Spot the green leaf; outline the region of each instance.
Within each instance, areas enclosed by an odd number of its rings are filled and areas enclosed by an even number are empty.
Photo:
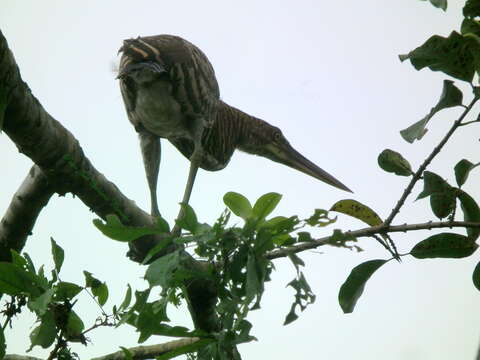
[[[120,346],[121,349],[125,358],[125,360],[133,360],[133,356],[132,352],[128,349],[124,347]]]
[[[255,256],[253,254],[249,254],[248,257],[246,271],[247,269],[246,290],[246,295],[250,302],[252,300],[257,296],[260,296],[263,291],[263,285],[261,281],[261,276],[259,273],[257,265]]]
[[[38,277],[31,273],[11,263],[4,262],[0,262],[0,293],[8,294],[13,296],[18,295],[40,296],[44,291],[40,286]]]
[[[68,316],[66,332],[67,334],[67,339],[71,340],[72,341],[76,341],[80,340],[83,336],[82,337],[82,333],[84,329],[84,324],[80,317],[73,311],[73,310],[69,312]]]
[[[5,338],[4,334],[3,327],[0,326],[0,359],[3,359],[6,353],[6,345]]]
[[[60,282],[55,286],[54,291],[55,289],[54,297],[55,301],[69,301],[71,300],[83,290],[84,289],[80,286],[76,284],[68,282]]]
[[[63,248],[58,245],[53,238],[49,238],[51,239],[52,255],[54,260],[55,266],[55,270],[59,273],[61,269],[64,259],[64,252]]]
[[[480,291],[480,261],[476,266],[473,272],[472,276],[472,280],[475,287]]]
[[[474,18],[480,16],[480,3],[476,0],[467,0],[463,8],[463,15],[466,17],[470,18]]]
[[[129,283],[127,289],[124,299],[119,308],[119,311],[121,311],[125,309],[130,305],[132,296],[132,291],[130,286]]]
[[[474,164],[469,161],[465,159],[461,159],[455,166],[454,169],[456,181],[459,187],[460,187],[465,184],[466,181],[468,177],[470,171],[474,168]]]
[[[94,219],[93,224],[106,236],[114,240],[125,242],[129,242],[137,239],[145,235],[160,234],[165,232],[165,221],[163,220],[157,219],[156,226],[152,227],[136,227],[126,226],[121,223],[119,219],[116,215],[107,215],[105,224],[99,219]],[[168,227],[168,223],[166,226]]]
[[[415,139],[416,140],[421,140],[428,130],[425,128],[427,124],[431,117],[430,114],[429,114],[419,121],[417,122],[405,129],[400,131],[400,133],[404,140],[405,140],[410,143],[413,143]]]
[[[364,290],[366,283],[370,278],[381,266],[387,262],[387,260],[376,259],[378,260],[371,260],[363,263],[353,268],[350,274],[346,280],[342,285],[340,289],[338,299],[339,299],[339,303],[344,313],[349,313],[353,312],[357,302]]]
[[[403,158],[401,154],[395,151],[389,149],[385,149],[378,157],[378,163],[381,168],[387,172],[394,173],[400,176],[408,176],[412,175],[412,171],[411,166],[407,160]]]
[[[400,131],[401,136],[408,142],[412,143],[416,140],[421,140],[427,131],[426,126],[430,120],[437,112],[441,110],[449,107],[458,106],[462,104],[463,96],[462,92],[455,86],[453,81],[449,80],[444,80],[442,92],[439,100],[437,103],[424,118],[405,129]]]
[[[195,234],[199,226],[198,220],[196,215],[192,207],[188,204],[181,203],[182,210],[182,214],[179,219],[176,220],[178,225],[183,229],[187,230],[188,231],[193,234]]]
[[[460,201],[462,210],[464,214],[464,221],[473,222],[480,222],[480,209],[478,205],[474,199],[469,195],[463,191],[459,191],[457,195]],[[466,228],[467,234],[470,239],[475,240],[479,237],[480,233],[480,228]]]
[[[415,245],[410,252],[411,255],[418,259],[431,258],[461,258],[469,256],[476,250],[478,246],[474,240],[462,235],[454,233],[441,233],[429,237]]]
[[[3,129],[4,119],[4,118],[7,106],[8,106],[8,95],[6,91],[5,87],[2,87],[1,91],[0,89],[0,135]],[[2,358],[1,356],[0,359]]]
[[[308,225],[313,226],[324,227],[336,222],[337,218],[337,217],[330,219],[328,216],[328,211],[321,209],[315,209],[314,214],[312,215],[307,219],[305,221]]]
[[[289,283],[288,282],[287,287],[292,287],[295,291],[295,300],[292,304],[291,308],[284,321],[284,326],[296,320],[298,317],[295,311],[298,306],[302,312],[304,311],[308,305],[314,303],[316,298],[311,289],[302,272],[297,270],[297,277]]]
[[[181,281],[187,278],[191,278],[200,274],[194,274],[185,267],[184,262],[184,258],[179,251],[175,251],[156,260],[150,264],[145,274],[145,278],[149,283],[150,287],[156,286],[160,286],[164,289],[174,286],[179,286]]]
[[[429,0],[432,5],[445,11],[446,11],[447,7],[447,0]],[[424,1],[426,0],[421,0]]]
[[[256,218],[262,220],[266,218],[275,208],[278,204],[282,197],[280,194],[273,192],[262,195],[258,200],[257,200],[253,207],[253,213]]]
[[[92,292],[92,293],[97,299],[100,305],[104,305],[107,301],[109,292],[108,293],[108,288],[105,282],[102,283],[101,281],[94,277],[93,276],[90,272],[84,270],[84,274],[86,282],[86,287],[91,288]]]
[[[184,354],[196,352],[207,345],[212,343],[216,340],[212,339],[200,339],[194,342],[177,348],[173,350],[156,357],[157,360],[167,360]]]
[[[449,80],[443,80],[443,86],[442,93],[438,102],[437,105],[433,108],[435,113],[443,109],[462,105],[463,98],[463,94],[460,89],[455,86],[453,81]]]
[[[42,316],[40,325],[35,328],[30,334],[31,347],[26,351],[30,351],[34,346],[41,346],[42,348],[46,348],[50,347],[53,343],[55,339],[57,331],[54,318],[53,312],[47,312]]]
[[[424,189],[418,196],[416,200],[430,196],[430,202],[433,213],[439,218],[441,219],[446,217],[453,212],[456,206],[456,198],[457,190],[449,185],[446,181],[436,174],[428,171],[425,171],[423,175],[424,181]]]
[[[43,316],[47,310],[49,305],[52,301],[52,298],[54,293],[54,289],[49,289],[46,291],[41,295],[35,298],[36,299],[31,299],[28,303],[28,308],[32,311],[33,311],[39,316]]]
[[[234,192],[229,192],[224,195],[223,200],[226,206],[236,215],[245,220],[251,217],[253,212],[252,207],[248,199],[242,195],[238,193]]]
[[[468,40],[454,30],[447,39],[436,34],[429,38],[425,43],[408,54],[398,56],[402,62],[408,58],[417,71],[427,66],[433,71],[440,71],[455,78],[469,82],[472,81],[475,70],[473,56],[468,45]]]
[[[369,207],[355,200],[349,199],[341,200],[335,203],[330,210],[342,213],[351,216],[360,220],[371,226],[376,226],[382,224],[383,222],[379,216]]]

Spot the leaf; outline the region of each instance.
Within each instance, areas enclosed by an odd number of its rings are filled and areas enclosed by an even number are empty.
[[[305,220],[306,223],[311,226],[315,226],[324,227],[336,222],[337,218],[337,217],[330,219],[328,216],[328,211],[321,209],[315,209],[314,214],[309,217],[309,218]]]
[[[128,349],[124,347],[120,346],[120,348],[122,351],[125,358],[125,360],[133,360],[133,356],[132,352]]]
[[[260,296],[263,291],[263,285],[261,281],[261,276],[258,272],[258,269],[255,256],[253,254],[249,254],[248,256],[246,269],[247,273],[246,286],[246,295],[250,302],[252,300],[256,297]]]
[[[478,205],[472,197],[463,191],[459,191],[457,195],[460,201],[462,210],[464,214],[464,221],[473,222],[480,222],[480,209]],[[469,227],[471,228],[466,228],[467,234],[470,239],[476,240],[480,234],[480,228],[473,228]]]
[[[469,161],[465,159],[461,159],[455,166],[454,169],[456,181],[459,187],[460,187],[465,184],[466,181],[468,177],[470,171],[474,168],[474,164]]]
[[[194,342],[177,348],[173,350],[156,357],[157,360],[167,360],[184,354],[196,352],[207,345],[212,343],[216,340],[212,339],[200,339]]]
[[[46,348],[50,347],[53,343],[55,339],[57,330],[55,324],[53,312],[47,312],[42,316],[40,325],[35,328],[30,334],[31,345],[27,352],[31,350],[35,346],[41,346],[42,348]]]
[[[341,286],[338,297],[339,303],[344,313],[349,313],[353,312],[357,302],[364,290],[366,283],[370,278],[381,266],[387,262],[387,260],[376,259],[365,262],[353,268],[350,274],[346,280]]]
[[[4,118],[7,106],[8,106],[8,95],[5,87],[2,87],[2,90],[0,90],[0,135],[3,129],[4,119]],[[1,356],[0,359],[2,358]]]
[[[28,303],[28,308],[32,311],[33,311],[39,316],[43,316],[47,310],[49,305],[52,301],[53,293],[54,295],[54,291],[53,289],[49,289],[46,291],[41,295],[34,299],[31,299]]]
[[[105,304],[108,298],[109,292],[108,293],[108,288],[105,282],[102,283],[101,281],[94,277],[93,276],[90,272],[84,270],[84,274],[86,282],[86,287],[91,288],[92,292],[92,294],[96,297],[98,301],[101,306]]]
[[[476,266],[473,272],[472,276],[472,280],[475,287],[480,291],[480,261]]]
[[[446,11],[447,7],[447,0],[429,0],[432,5],[438,8],[440,8],[445,11]],[[424,1],[426,0],[421,0]]]
[[[401,136],[408,142],[413,144],[414,140],[421,140],[421,138],[425,135],[428,130],[425,128],[427,124],[431,117],[430,114],[429,114],[419,121],[417,122],[405,129],[400,131]]]
[[[365,205],[355,200],[348,199],[346,200],[341,200],[335,203],[330,210],[342,213],[351,216],[360,220],[371,226],[381,225],[383,221],[381,219],[372,209]]]
[[[150,287],[156,286],[160,286],[164,289],[175,285],[178,280],[182,278],[182,275],[186,274],[187,270],[183,264],[181,255],[179,251],[175,251],[156,260],[150,264],[145,274],[145,278],[149,283]]]
[[[67,339],[75,342],[76,341],[80,341],[83,337],[82,333],[84,329],[84,324],[80,317],[73,311],[73,310],[69,312],[68,317],[66,331],[67,335]]]
[[[395,151],[389,149],[385,149],[378,157],[378,163],[381,168],[387,172],[394,173],[400,176],[408,176],[412,175],[412,171],[411,166],[407,160],[403,158],[401,154]]]
[[[193,209],[189,204],[181,203],[182,210],[182,214],[179,219],[176,220],[177,223],[181,228],[186,230],[193,234],[195,234],[197,230],[199,225],[196,214],[195,213]]]
[[[401,61],[409,60],[417,71],[425,67],[429,67],[433,71],[440,71],[455,78],[469,82],[472,81],[475,70],[473,60],[473,56],[468,46],[468,40],[454,30],[447,39],[436,34],[429,38],[425,43],[408,54],[399,56]]]
[[[0,327],[0,359],[3,359],[6,353],[6,345],[4,333],[3,328],[4,327]]]
[[[418,259],[431,258],[461,258],[469,256],[476,250],[478,246],[474,240],[462,235],[454,233],[441,233],[429,237],[415,245],[410,252],[411,255]]]
[[[132,291],[130,286],[128,283],[127,291],[125,295],[124,299],[121,304],[119,308],[119,311],[121,311],[125,309],[130,305],[132,296]]]
[[[278,204],[282,197],[280,194],[273,192],[262,195],[258,200],[257,200],[253,207],[253,215],[262,220],[266,218],[275,208]]]
[[[80,286],[76,284],[68,282],[64,282],[62,281],[57,284],[54,289],[55,291],[54,295],[54,299],[57,301],[69,301],[71,300],[83,290],[84,289]]]
[[[229,192],[224,195],[223,200],[226,206],[236,215],[245,220],[246,220],[252,216],[253,210],[249,200],[242,195],[238,193],[234,192]]]
[[[58,245],[52,237],[49,239],[51,239],[52,255],[54,260],[55,266],[55,270],[59,273],[63,263],[64,259],[64,252],[63,248]]]
[[[405,129],[400,131],[401,136],[408,142],[412,144],[415,140],[419,140],[427,133],[426,125],[435,114],[441,110],[450,107],[462,105],[463,96],[462,92],[455,86],[453,81],[444,79],[442,92],[439,100],[437,103],[424,118]],[[411,175],[411,168],[410,173]]]
[[[38,296],[43,293],[43,291],[39,284],[39,280],[37,276],[11,263],[4,262],[0,262],[0,293],[5,293],[13,296],[18,295]]]
[[[424,181],[424,189],[418,196],[416,200],[430,196],[430,202],[433,213],[440,219],[444,218],[450,214],[455,209],[456,203],[456,194],[457,190],[449,185],[445,180],[438,175],[429,171],[425,171],[423,175]]]
[[[443,86],[442,93],[439,100],[437,104],[434,108],[435,113],[443,109],[462,105],[463,98],[463,94],[460,89],[455,86],[453,81],[449,80],[443,80]]]
[[[119,218],[115,215],[106,215],[106,222],[104,223],[99,219],[94,219],[93,224],[106,236],[114,240],[125,242],[129,242],[137,239],[143,236],[148,235],[165,233],[165,220],[156,219],[156,227],[138,227],[126,226],[121,223]],[[168,224],[166,226],[168,229]]]
[[[316,298],[311,289],[302,272],[297,271],[297,277],[286,285],[292,287],[295,291],[295,301],[293,302],[290,310],[286,317],[283,325],[286,325],[298,319],[298,316],[295,311],[298,306],[302,312],[304,311],[308,305],[314,303]]]
[[[480,3],[476,0],[467,0],[463,8],[463,15],[466,17],[470,18],[474,18],[480,16]]]

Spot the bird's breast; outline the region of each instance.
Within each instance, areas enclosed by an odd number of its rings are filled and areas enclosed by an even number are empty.
[[[187,119],[181,110],[180,104],[175,99],[172,95],[172,86],[167,79],[158,79],[149,83],[139,84],[135,108],[135,115],[138,122],[142,124],[145,129],[154,134],[162,138],[190,137],[187,124]]]

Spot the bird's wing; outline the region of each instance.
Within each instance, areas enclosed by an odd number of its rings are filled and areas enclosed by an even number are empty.
[[[172,95],[180,105],[183,113],[187,116],[195,118],[203,118],[206,127],[210,127],[213,123],[220,94],[213,67],[203,52],[193,44],[179,37],[170,35],[158,35],[126,40],[120,50],[123,54],[120,65],[120,71],[131,62],[154,61],[161,65],[165,70],[172,85]],[[124,80],[122,90],[127,109],[134,109],[135,87]]]

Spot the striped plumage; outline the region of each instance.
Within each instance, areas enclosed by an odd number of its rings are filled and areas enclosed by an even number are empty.
[[[292,148],[279,129],[224,103],[220,98],[219,89],[212,65],[202,51],[189,42],[179,37],[170,35],[160,35],[126,40],[119,52],[122,52],[119,71],[120,86],[129,119],[139,134],[146,172],[151,194],[152,214],[159,215],[156,203],[156,187],[158,170],[160,159],[160,145],[159,138],[166,138],[186,157],[191,161],[190,173],[182,202],[188,203],[196,172],[199,167],[211,171],[221,170],[227,165],[235,149],[262,156],[296,169],[341,189],[350,191],[346,186],[308,160]]]

